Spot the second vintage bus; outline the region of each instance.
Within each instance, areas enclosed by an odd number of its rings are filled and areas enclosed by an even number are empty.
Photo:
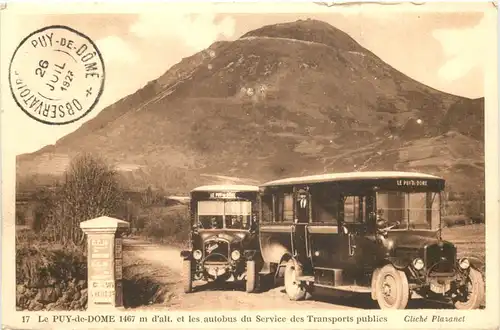
[[[191,227],[189,241],[190,249],[182,251],[184,292],[192,292],[193,280],[214,281],[222,282],[246,280],[246,292],[251,292],[255,290],[256,282],[256,267],[254,257],[259,249],[257,233],[258,197],[258,187],[249,185],[213,185],[197,187],[191,191],[190,210]]]

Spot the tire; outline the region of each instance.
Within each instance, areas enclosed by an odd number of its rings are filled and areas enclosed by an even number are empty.
[[[257,279],[258,275],[256,272],[256,266],[255,261],[251,260],[250,262],[250,260],[246,262],[246,292],[249,293],[255,292],[257,288]]]
[[[379,273],[375,282],[375,287],[371,289],[375,291],[375,296],[380,309],[406,309],[410,295],[409,284],[406,275],[403,271],[398,270],[391,265],[386,265],[381,268]]]
[[[467,285],[470,295],[466,293],[467,295],[466,299],[460,300],[455,301],[454,305],[456,309],[463,310],[467,310],[478,309],[484,300],[485,296],[485,286],[483,278],[481,273],[477,270],[473,268],[470,268],[468,277],[467,281]]]
[[[191,260],[183,260],[182,263],[182,270],[183,288],[185,293],[189,293],[192,292],[192,273]]]
[[[293,260],[291,260],[286,264],[285,275],[284,273],[285,290],[289,298],[294,301],[303,300],[305,297],[307,292],[304,286],[300,283],[296,281],[297,277],[302,275],[302,267],[297,263]]]
[[[375,301],[376,299],[377,301],[376,291],[378,290],[375,290],[376,286],[376,282],[378,277],[380,273],[381,268],[376,268],[372,274],[371,285],[372,289],[371,294],[371,299]]]

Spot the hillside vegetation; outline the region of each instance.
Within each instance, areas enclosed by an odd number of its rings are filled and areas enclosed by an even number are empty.
[[[225,181],[216,176],[232,176],[244,181],[260,182],[288,176],[358,170],[401,170],[429,172],[444,177],[455,191],[483,189],[484,183],[484,99],[473,100],[441,92],[420,83],[397,71],[343,32],[323,22],[311,19],[268,26],[252,31],[233,41],[216,42],[207,49],[184,59],[141,89],[103,110],[100,114],[57,142],[34,153],[18,156],[18,173],[20,177],[35,173],[61,173],[76,153],[84,151],[99,154],[122,171],[130,186],[144,189],[149,184],[174,192],[185,191],[197,185]]]

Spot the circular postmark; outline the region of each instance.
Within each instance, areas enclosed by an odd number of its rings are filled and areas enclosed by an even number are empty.
[[[22,40],[12,56],[9,69],[9,84],[14,99],[18,106],[30,117],[45,124],[58,125],[68,124],[77,121],[89,113],[98,102],[104,88],[105,70],[102,56],[93,41],[85,35],[71,28],[65,26],[55,25],[42,28],[32,33]]]

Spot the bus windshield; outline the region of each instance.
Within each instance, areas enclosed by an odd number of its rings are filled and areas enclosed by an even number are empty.
[[[392,229],[414,229],[435,230],[439,229],[440,223],[440,207],[441,200],[439,192],[413,192],[391,191],[382,191],[377,193],[377,225],[386,227],[393,226]]]
[[[197,217],[200,228],[207,229],[247,229],[250,227],[251,211],[251,201],[237,201],[225,200],[223,201],[199,201],[197,204]]]

